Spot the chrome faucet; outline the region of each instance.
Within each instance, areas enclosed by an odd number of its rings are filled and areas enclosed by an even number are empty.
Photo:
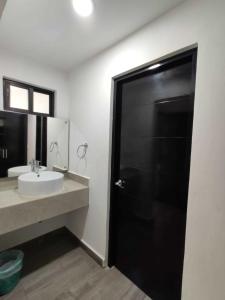
[[[35,172],[39,177],[40,164],[40,161],[33,159],[32,159],[29,164],[31,165],[31,172]]]
[[[36,160],[35,163],[35,172],[39,178],[40,174],[39,172],[40,170],[40,161]]]
[[[31,172],[34,172],[35,170],[35,159],[32,159],[29,163],[31,166]]]

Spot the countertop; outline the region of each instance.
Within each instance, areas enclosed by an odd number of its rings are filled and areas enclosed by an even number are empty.
[[[47,219],[63,214],[68,213],[83,207],[88,206],[89,202],[89,186],[78,182],[71,176],[66,175],[64,178],[64,186],[62,191],[51,195],[33,196],[24,196],[19,193],[17,187],[17,179],[12,179],[8,178],[0,180],[0,235]]]
[[[19,194],[17,186],[17,179],[6,179],[0,180],[0,209],[3,208],[18,205],[25,203],[26,203],[39,200],[39,199],[43,199],[60,195],[63,195],[67,193],[88,189],[88,186],[86,186],[71,179],[66,176],[64,178],[64,186],[62,191],[54,194],[49,195],[35,196],[26,196]]]

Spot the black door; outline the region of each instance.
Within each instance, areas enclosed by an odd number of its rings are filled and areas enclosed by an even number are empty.
[[[189,176],[193,114],[195,79],[196,49],[161,63],[157,68],[151,68],[138,73],[117,80],[114,117],[113,152],[111,201],[109,265],[114,265],[150,296],[153,300],[177,300],[181,298],[181,291],[185,236],[186,216]]]
[[[27,165],[27,115],[25,114],[14,113],[2,111],[0,113],[0,177],[4,177],[7,176],[7,171],[9,168],[21,165]]]

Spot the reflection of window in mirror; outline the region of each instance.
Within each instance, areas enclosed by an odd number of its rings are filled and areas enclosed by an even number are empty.
[[[54,91],[44,89],[27,84],[8,79],[4,78],[3,80],[4,98],[4,109],[9,111],[26,112],[32,114],[54,117]]]

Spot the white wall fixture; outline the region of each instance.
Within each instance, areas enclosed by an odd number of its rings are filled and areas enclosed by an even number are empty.
[[[94,6],[92,0],[73,0],[72,3],[73,3],[73,7],[76,13],[81,16],[83,17],[87,17],[91,15],[93,12]]]
[[[8,177],[17,177],[19,176],[27,173],[32,172],[31,167],[31,165],[24,165],[26,166],[21,166],[13,167],[8,169]],[[48,169],[44,166],[40,166],[39,168],[39,172],[41,172],[46,170]]]
[[[19,176],[18,181],[18,189],[19,193],[23,195],[34,196],[49,195],[49,194],[61,192],[63,188],[63,180],[64,176],[62,173],[58,172],[49,171],[45,171],[38,174],[37,174],[33,172],[27,173]]]

